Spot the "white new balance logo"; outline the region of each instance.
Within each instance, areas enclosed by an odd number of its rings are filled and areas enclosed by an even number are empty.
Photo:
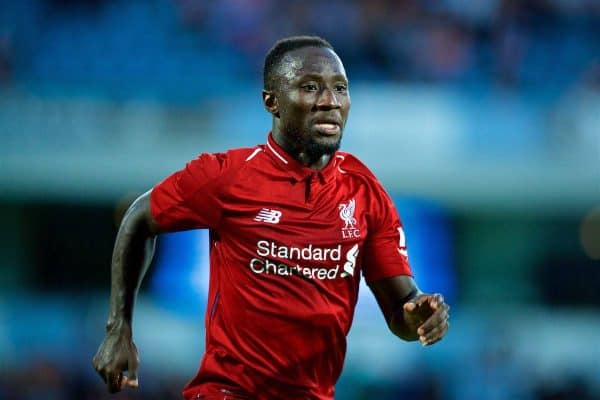
[[[277,224],[280,220],[281,215],[282,217],[282,212],[274,209],[263,208],[254,219],[254,221],[263,222],[274,224]]]

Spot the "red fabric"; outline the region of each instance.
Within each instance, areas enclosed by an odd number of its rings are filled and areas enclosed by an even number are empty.
[[[188,400],[199,394],[209,394],[205,389],[216,382],[228,382],[259,399],[332,399],[334,385],[341,372],[346,349],[346,337],[351,325],[361,273],[370,281],[400,275],[412,275],[400,235],[401,223],[392,202],[372,173],[352,155],[338,151],[323,171],[312,171],[291,158],[269,137],[267,144],[218,154],[204,154],[156,186],[151,193],[151,212],[163,230],[209,228],[211,237],[209,299],[206,316],[206,350],[198,374],[186,387],[184,394]]]

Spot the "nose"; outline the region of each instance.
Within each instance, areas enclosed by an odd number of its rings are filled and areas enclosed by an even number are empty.
[[[338,109],[342,106],[335,93],[331,88],[324,87],[321,92],[317,102],[317,108],[322,109]]]

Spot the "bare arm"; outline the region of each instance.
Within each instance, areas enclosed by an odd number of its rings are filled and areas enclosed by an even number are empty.
[[[131,325],[133,310],[138,290],[154,254],[156,236],[159,232],[158,227],[150,211],[150,192],[146,192],[135,200],[126,212],[120,226],[116,239],[113,251],[111,273],[111,285],[110,308],[107,329],[109,330],[117,325],[124,323]]]
[[[394,334],[402,339],[409,341],[419,340],[424,345],[430,345],[442,339],[449,326],[448,317],[449,306],[444,301],[440,294],[422,294],[411,276],[397,276],[370,283],[370,287],[382,311],[390,329]]]
[[[154,254],[156,235],[159,231],[158,226],[150,211],[150,191],[139,197],[128,209],[121,223],[114,246],[111,271],[111,289],[109,315],[106,327],[106,336],[99,348],[93,360],[94,367],[106,383],[110,392],[116,392],[123,389],[127,385],[134,387],[138,387],[137,370],[139,361],[136,347],[132,339],[132,319],[134,306],[138,290]],[[123,374],[124,370],[129,372],[127,378]]]

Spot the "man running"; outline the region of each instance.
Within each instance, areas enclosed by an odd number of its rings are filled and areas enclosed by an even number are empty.
[[[197,374],[184,389],[185,399],[333,399],[335,384],[341,373],[346,349],[346,337],[350,329],[362,274],[376,298],[392,333],[403,339],[429,345],[442,339],[448,328],[448,307],[440,294],[422,294],[413,280],[409,265],[403,228],[392,201],[371,171],[352,155],[338,150],[350,107],[348,80],[341,60],[327,41],[317,37],[297,36],[278,41],[265,58],[263,104],[272,117],[272,127],[265,144],[213,154],[203,154],[138,198],[130,207],[119,229],[113,254],[110,308],[106,336],[92,362],[111,392],[138,386],[138,358],[131,331],[134,304],[138,288],[152,257],[156,234],[198,228],[210,229],[210,274],[208,306],[205,319],[206,349]]]

